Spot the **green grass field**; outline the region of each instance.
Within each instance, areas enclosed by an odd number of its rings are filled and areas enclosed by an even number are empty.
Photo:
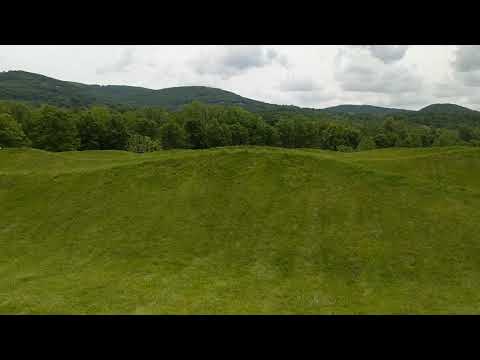
[[[24,149],[0,150],[0,314],[188,314],[440,314],[480,313],[480,148],[387,149],[355,153],[246,147],[199,150],[178,150],[144,154],[110,151],[53,153]]]

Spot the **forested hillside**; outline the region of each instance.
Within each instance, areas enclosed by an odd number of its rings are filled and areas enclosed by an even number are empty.
[[[315,148],[346,152],[391,147],[420,147],[466,145],[480,145],[480,127],[463,125],[451,128],[437,127],[402,119],[400,115],[373,119],[359,115],[354,120],[342,117],[328,115],[308,116],[296,113],[280,112],[266,121],[262,114],[250,112],[240,107],[211,105],[194,102],[173,112],[159,107],[146,107],[124,110],[103,106],[95,106],[83,108],[61,108],[49,105],[34,106],[16,102],[0,102],[0,147],[16,147],[27,146],[52,151],[91,150],[128,150],[138,152],[147,152],[162,149],[180,148],[199,149],[236,145],[261,145],[291,148]]]
[[[75,107],[98,105],[114,105],[126,107],[153,106],[160,106],[169,109],[177,109],[181,106],[195,101],[199,101],[210,104],[231,105],[239,105],[249,110],[256,111],[282,108],[282,106],[269,104],[245,98],[233,93],[224,90],[201,86],[193,86],[179,87],[157,90],[138,87],[109,85],[105,86],[95,85],[88,85],[66,81],[62,81],[41,75],[22,71],[0,72],[0,100],[26,101],[38,104],[45,103],[58,106]]]

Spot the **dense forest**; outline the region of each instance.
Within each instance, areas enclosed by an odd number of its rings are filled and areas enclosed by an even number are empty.
[[[172,111],[157,107],[124,108],[101,106],[60,108],[50,105],[33,105],[19,102],[3,101],[0,105],[0,147],[18,147],[27,146],[50,151],[62,151],[108,149],[147,152],[163,149],[181,148],[198,149],[236,145],[261,145],[291,148],[316,148],[337,151],[350,151],[392,147],[421,147],[463,145],[480,145],[480,127],[467,116],[457,114],[440,114],[433,112],[417,112],[415,121],[406,113],[373,115],[329,114],[324,112],[315,114],[275,111],[254,113],[237,106],[212,105],[194,102]]]

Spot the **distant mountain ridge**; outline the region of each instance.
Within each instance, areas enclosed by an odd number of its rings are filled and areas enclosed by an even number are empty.
[[[360,105],[344,104],[346,105],[341,105],[325,108],[323,109],[324,111],[340,113],[363,114],[383,114],[399,112],[413,112],[413,110],[400,109],[394,108],[388,108],[369,105]]]
[[[480,114],[480,112],[453,104],[432,104],[417,111],[411,110],[381,107],[369,105],[354,105],[348,104],[319,109],[306,108],[290,105],[280,105],[267,103],[243,97],[232,92],[216,88],[201,86],[188,86],[167,88],[156,90],[140,87],[120,85],[90,85],[60,80],[38,74],[22,71],[0,72],[0,100],[6,100],[23,101],[35,103],[46,103],[58,106],[122,105],[138,107],[145,106],[160,106],[170,110],[174,110],[195,100],[208,104],[239,106],[253,112],[292,111],[313,115],[318,112],[326,113],[352,115],[375,115],[429,113],[448,114],[463,113]]]
[[[454,104],[433,104],[428,106],[427,106],[419,110],[420,112],[437,113],[447,114],[456,113],[462,113],[479,112],[465,107]]]
[[[0,100],[14,100],[38,103],[44,102],[59,106],[83,106],[96,104],[109,105],[154,106],[161,106],[172,110],[195,100],[211,104],[228,105],[237,105],[253,111],[268,110],[273,109],[279,106],[265,103],[243,97],[225,90],[201,86],[177,87],[155,90],[140,87],[117,85],[89,85],[59,80],[41,75],[22,71],[0,72]]]

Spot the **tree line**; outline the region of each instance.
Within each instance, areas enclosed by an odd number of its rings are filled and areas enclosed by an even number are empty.
[[[237,145],[253,145],[276,146],[291,148],[316,148],[337,151],[350,151],[392,147],[421,147],[463,145],[480,145],[480,127],[461,125],[456,128],[441,128],[430,125],[420,124],[391,116],[373,121],[344,121],[322,114],[317,117],[288,112],[272,114],[265,119],[261,114],[250,112],[242,108],[233,106],[207,105],[197,102],[184,106],[181,110],[170,112],[158,107],[148,107],[132,109],[125,109],[103,106],[94,106],[86,108],[62,108],[49,105],[35,106],[17,102],[0,102],[0,147],[18,147],[27,146],[50,151],[95,150],[126,150],[140,153],[175,148],[201,149]]]

